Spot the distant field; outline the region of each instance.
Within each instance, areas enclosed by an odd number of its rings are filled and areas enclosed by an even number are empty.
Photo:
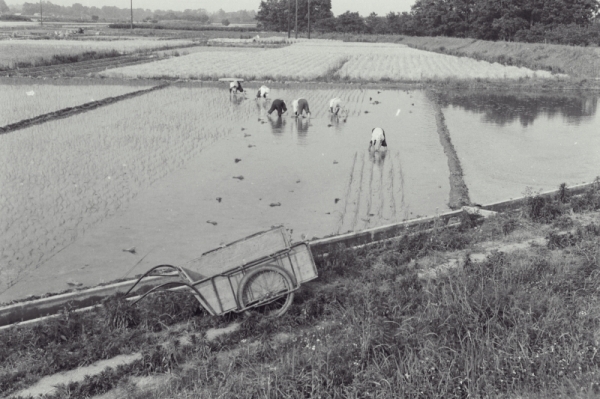
[[[298,80],[332,79],[365,80],[414,81],[451,78],[466,79],[484,78],[489,79],[549,78],[553,75],[546,71],[536,71],[524,68],[508,67],[483,61],[479,61],[412,49],[400,44],[378,43],[351,43],[328,40],[311,40],[298,42],[283,48],[251,52],[244,50],[237,52],[224,51],[198,52],[182,57],[165,60],[153,63],[113,69],[101,73],[102,76],[132,78],[143,78],[164,77],[198,79],[213,79],[230,76],[236,76],[249,79]]]
[[[0,28],[27,26],[35,26],[36,24],[35,22],[25,21],[0,21]]]
[[[92,41],[70,40],[6,40],[0,41],[0,66],[11,67],[19,62],[29,62],[33,63],[37,62],[41,59],[49,59],[56,55],[74,55],[92,51],[101,52],[106,52],[114,50],[124,53],[153,49],[169,48],[193,44],[192,40],[165,40],[137,39],[135,40],[118,40],[107,42]]]

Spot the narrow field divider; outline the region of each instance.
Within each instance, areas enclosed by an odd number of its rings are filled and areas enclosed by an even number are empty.
[[[154,86],[150,88],[132,92],[118,96],[105,98],[105,99],[94,101],[48,113],[0,127],[0,134],[4,134],[27,128],[34,125],[40,124],[59,119],[68,117],[95,109],[104,106],[112,104],[120,101],[138,96],[170,86],[170,83],[166,83],[160,85]]]

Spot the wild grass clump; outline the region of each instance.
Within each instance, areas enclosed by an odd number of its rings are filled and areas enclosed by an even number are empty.
[[[120,295],[108,298],[101,309],[86,314],[74,312],[66,307],[58,318],[30,327],[18,327],[0,332],[0,392],[9,393],[28,386],[44,376],[90,364],[98,360],[108,359],[121,354],[127,354],[138,351],[145,347],[156,343],[157,337],[152,333],[157,333],[177,323],[185,321],[194,326],[194,320],[201,320],[203,313],[194,297],[190,294],[163,293],[151,296],[134,308]]]
[[[524,212],[528,218],[535,222],[548,223],[554,222],[572,211],[578,213],[589,211],[595,211],[600,209],[600,178],[597,177],[592,185],[581,195],[573,196],[565,184],[561,184],[556,195],[552,196],[543,196],[530,190],[526,191],[526,203],[524,208]]]

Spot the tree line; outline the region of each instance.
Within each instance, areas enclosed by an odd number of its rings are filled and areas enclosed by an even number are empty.
[[[487,40],[498,40],[534,42],[545,41],[569,44],[600,44],[600,24],[596,23],[600,4],[600,0],[417,0],[409,12],[390,12],[383,17],[373,13],[364,18],[359,13],[348,11],[336,17],[331,13],[331,0],[298,0],[298,31],[306,31],[310,3],[310,17],[312,28],[319,32],[363,33],[370,34],[398,34],[418,36],[439,36],[466,37]],[[284,31],[295,27],[295,0],[262,0],[256,18],[260,27],[266,30]]]
[[[204,9],[187,9],[183,11],[163,10],[154,10],[138,8],[133,8],[133,20],[140,21],[144,20],[149,21],[174,20],[193,21],[201,23],[221,22],[226,19],[232,23],[255,23],[256,12],[243,10],[232,12],[226,12],[222,9],[212,14]],[[94,6],[88,7],[76,2],[70,6],[62,6],[54,4],[50,2],[44,1],[42,7],[44,16],[60,18],[67,18],[85,20],[129,21],[131,17],[131,9],[112,6],[104,6],[100,8]],[[21,13],[25,15],[33,15],[40,12],[40,2],[35,3],[25,2],[21,8]]]

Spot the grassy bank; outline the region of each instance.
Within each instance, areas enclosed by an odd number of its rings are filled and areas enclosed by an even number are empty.
[[[493,42],[480,40],[442,37],[404,37],[403,43],[415,48],[458,56],[464,56],[490,62],[497,62],[504,65],[512,65],[526,67],[532,69],[539,69],[546,70],[556,73],[562,73],[579,78],[600,78],[600,49],[596,47],[584,47],[536,43],[502,42]]]
[[[351,250],[342,248],[318,262],[319,279],[303,287],[286,316],[273,321],[256,315],[244,316],[210,317],[198,311],[193,299],[167,296],[153,297],[139,308],[128,308],[121,298],[112,298],[101,311],[82,316],[66,312],[62,318],[34,328],[20,328],[0,334],[0,390],[10,394],[46,375],[121,353],[143,351],[142,360],[60,388],[55,397],[83,398],[119,387],[135,398],[192,397],[275,397],[457,397],[591,397],[599,392],[600,357],[596,356],[600,343],[600,312],[597,284],[600,265],[600,183],[581,196],[572,198],[564,187],[553,200],[531,195],[521,212],[499,216],[483,221],[465,217],[459,228],[418,232],[374,247]],[[468,256],[459,266],[424,278],[425,273],[453,254],[479,252],[484,246],[517,243],[531,237],[545,237],[547,244],[509,253],[493,252],[481,263],[473,263]],[[148,392],[132,384],[133,376],[170,372],[170,380]],[[205,340],[207,328],[231,321],[241,322],[240,330],[212,341]]]

